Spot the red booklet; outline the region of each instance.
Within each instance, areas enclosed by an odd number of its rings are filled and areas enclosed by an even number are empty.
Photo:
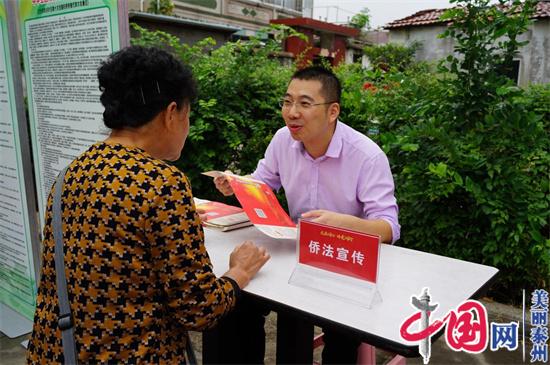
[[[297,230],[296,225],[280,205],[275,195],[269,186],[260,181],[247,177],[224,173],[217,171],[210,171],[202,174],[213,177],[223,175],[227,177],[236,196],[251,222],[261,231],[265,234],[274,238],[289,239],[296,239],[297,235]]]
[[[218,202],[210,201],[198,201],[196,207],[196,208],[204,211],[204,215],[207,219],[202,222],[206,226],[220,229],[223,231],[227,231],[252,225],[252,224],[242,208],[233,206]]]

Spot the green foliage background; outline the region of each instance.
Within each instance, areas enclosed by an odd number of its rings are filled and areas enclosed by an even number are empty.
[[[456,1],[462,8],[448,12],[445,16],[454,21],[442,37],[454,37],[456,49],[463,57],[449,57],[439,64],[438,72],[430,71],[434,65],[418,64],[404,69],[397,61],[389,72],[378,70],[362,70],[356,65],[346,65],[337,70],[344,83],[342,119],[355,128],[367,134],[381,145],[388,155],[394,175],[402,229],[401,245],[412,248],[494,266],[500,269],[499,277],[490,294],[502,301],[519,301],[522,289],[548,288],[550,280],[549,197],[549,176],[550,84],[519,88],[503,75],[521,44],[516,36],[528,27],[533,2],[526,2],[524,7],[517,2],[508,10],[489,7],[486,0]],[[398,53],[386,47],[384,57],[390,59]],[[362,80],[368,82],[363,89],[359,84]]]
[[[335,68],[343,86],[341,120],[378,142],[388,155],[394,176],[402,229],[399,245],[497,267],[501,273],[490,294],[497,299],[506,302],[519,300],[522,289],[548,288],[550,275],[549,202],[549,173],[550,85],[534,85],[524,89],[515,86],[503,74],[521,43],[516,38],[528,25],[532,2],[521,8],[516,0],[511,12],[487,6],[488,0],[454,1],[470,11],[452,11],[444,15],[454,21],[443,36],[455,39],[456,50],[465,57],[449,57],[438,66],[423,64],[404,64],[397,61],[404,50],[391,47],[376,50],[375,55],[389,61],[387,67],[366,70],[355,64]],[[193,107],[191,131],[181,158],[177,164],[191,179],[195,196],[223,200],[209,179],[200,175],[201,171],[230,169],[243,174],[252,172],[276,130],[284,124],[277,104],[293,71],[293,67],[284,67],[271,55],[280,48],[275,40],[264,44],[259,41],[228,43],[214,50],[212,40],[206,40],[192,47],[178,43],[176,38],[161,32],[143,32],[142,37],[132,41],[137,44],[167,47],[193,68],[199,87],[199,99]]]
[[[412,44],[406,45],[394,43],[389,43],[377,45],[369,45],[364,48],[364,53],[369,59],[373,67],[386,70],[392,67],[402,71],[403,70],[409,68],[414,63],[415,53],[417,49],[421,47],[421,43],[417,42],[413,42]]]

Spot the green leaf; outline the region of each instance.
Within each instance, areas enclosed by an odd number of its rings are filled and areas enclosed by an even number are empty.
[[[441,178],[446,176],[447,172],[447,165],[444,163],[440,162],[436,165],[435,166],[432,162],[428,165],[428,169],[431,173],[436,175]]]
[[[419,145],[414,143],[406,143],[400,146],[400,147],[402,151],[408,151],[406,152],[413,151],[417,151],[419,147]]]

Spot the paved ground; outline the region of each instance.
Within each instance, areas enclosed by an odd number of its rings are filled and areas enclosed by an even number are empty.
[[[461,352],[455,352],[448,348],[443,337],[441,337],[432,345],[432,356],[429,363],[434,365],[443,364],[470,364],[475,365],[480,364],[523,364],[521,341],[517,351],[511,352],[502,349],[498,351],[492,352],[488,349],[483,354],[473,355]],[[0,364],[4,365],[16,365],[25,363],[25,349],[20,345],[22,341],[28,338],[28,335],[13,339],[8,338],[0,333]],[[483,301],[488,311],[489,320],[502,323],[513,321],[521,321],[522,315],[521,309],[484,300]],[[276,314],[271,314],[268,318],[266,325],[267,339],[266,364],[275,364],[275,332]],[[200,333],[192,333],[192,339],[199,364],[201,363],[201,358]],[[378,350],[377,355],[378,363],[382,364],[388,361],[389,355]],[[422,365],[422,358],[415,358],[413,359],[408,359],[407,363],[413,365]],[[314,360],[320,362],[321,349],[317,349],[314,353]],[[530,363],[528,354],[529,346],[527,346],[526,353],[526,363]]]

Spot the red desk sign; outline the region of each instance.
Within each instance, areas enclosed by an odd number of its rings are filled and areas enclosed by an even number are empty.
[[[377,236],[329,226],[308,221],[300,220],[299,227],[299,263],[315,267],[332,272],[375,283],[377,278],[380,238]]]

